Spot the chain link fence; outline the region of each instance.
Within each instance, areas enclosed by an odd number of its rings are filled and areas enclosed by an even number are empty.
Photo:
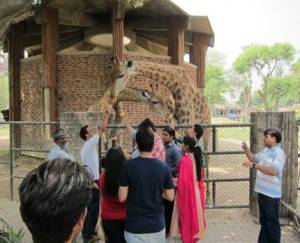
[[[241,142],[246,141],[249,145],[250,128],[250,124],[235,124],[233,125],[212,125],[204,126],[205,131],[210,134],[209,142],[206,151],[208,160],[208,164],[207,193],[207,208],[231,208],[248,207],[249,201],[249,171],[241,166],[244,156],[241,150]],[[58,123],[30,122],[0,122],[0,180],[1,186],[0,197],[13,198],[17,199],[17,189],[22,178],[32,169],[45,160],[48,151],[53,145],[50,135],[52,131],[58,127]],[[67,123],[68,126],[66,130],[71,152],[80,149],[82,143],[78,134],[80,126]],[[128,134],[124,132],[123,141],[124,146],[127,151],[131,151],[132,143]],[[185,134],[187,129],[192,127],[187,125],[183,125],[176,128],[179,134]],[[125,129],[125,126],[110,126],[108,130],[119,129]],[[160,131],[164,126],[160,125]],[[15,134],[15,136],[10,136],[10,134]]]

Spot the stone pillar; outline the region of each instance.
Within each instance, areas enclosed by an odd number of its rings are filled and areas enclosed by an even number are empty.
[[[263,137],[263,131],[268,128],[273,127],[278,128],[281,132],[282,136],[282,140],[281,144],[287,158],[283,176],[282,187],[282,200],[296,209],[297,198],[298,158],[298,142],[297,138],[298,134],[298,128],[294,112],[259,112],[257,113],[251,113],[251,122],[253,125],[250,136],[250,148],[253,153],[257,153],[264,148],[262,139]],[[257,195],[254,190],[256,174],[256,170],[250,168],[250,210],[254,215],[258,216],[258,212]],[[286,208],[281,207],[281,216],[286,217],[288,214]]]

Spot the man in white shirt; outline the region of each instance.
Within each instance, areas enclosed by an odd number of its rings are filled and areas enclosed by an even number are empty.
[[[75,161],[74,157],[69,151],[66,145],[67,141],[65,133],[63,129],[59,129],[52,134],[53,142],[54,140],[55,145],[50,151],[48,155],[48,160],[63,159],[68,160]]]
[[[99,140],[104,132],[108,124],[108,120],[110,113],[108,112],[105,116],[101,127],[98,127],[98,131],[94,134],[90,128],[86,125],[80,129],[80,136],[85,142],[82,147],[80,152],[81,160],[84,166],[87,170],[92,176],[95,183],[95,185],[92,191],[92,197],[88,205],[87,209],[87,213],[82,232],[83,239],[84,243],[90,241],[95,235],[95,231],[98,219],[99,211],[99,190],[97,186],[99,178],[99,157],[98,150]]]

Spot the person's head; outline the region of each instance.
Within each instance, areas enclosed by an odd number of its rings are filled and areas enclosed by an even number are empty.
[[[163,130],[162,137],[162,139],[164,143],[168,143],[175,140],[176,139],[175,134],[175,129],[168,126],[169,127],[165,127]]]
[[[182,151],[188,153],[188,152],[191,153],[193,152],[196,145],[196,140],[191,136],[187,135],[185,136],[184,136],[181,146]]]
[[[109,196],[113,197],[117,195],[118,191],[118,185],[117,181],[120,173],[121,168],[123,164],[126,160],[124,153],[121,148],[110,148],[107,153],[105,157],[106,164],[105,173],[105,191]]]
[[[52,135],[53,140],[57,145],[61,147],[65,146],[65,145],[67,141],[65,133],[63,129],[59,129],[55,131]]]
[[[181,148],[184,153],[193,153],[196,167],[197,180],[200,180],[201,176],[201,169],[203,166],[203,160],[201,150],[202,149],[198,146],[196,146],[196,139],[189,135],[186,135],[183,139],[183,143],[181,144]]]
[[[136,141],[138,148],[140,152],[151,152],[153,148],[154,144],[154,134],[151,129],[147,128],[139,128],[136,134]]]
[[[84,126],[80,129],[80,130],[79,134],[81,138],[85,141],[92,137],[94,135],[92,131],[89,127],[90,126],[86,125]]]
[[[263,143],[264,141],[265,146],[270,147],[272,147],[276,145],[281,142],[281,135],[280,131],[276,128],[269,128],[264,131]]]
[[[192,136],[196,139],[198,140],[202,137],[203,133],[203,127],[199,124],[194,124],[193,128],[192,129]]]
[[[86,213],[86,208],[91,195],[91,190],[93,183],[92,179],[87,171],[79,163],[68,160],[58,159],[57,160],[47,161],[42,164],[27,175],[22,182],[19,188],[20,206],[20,211],[22,218],[32,235],[34,243],[62,243],[72,239],[81,231]]]
[[[148,118],[144,119],[139,125],[138,128],[147,128],[145,129],[151,128],[153,132],[156,132],[156,128],[153,122]]]

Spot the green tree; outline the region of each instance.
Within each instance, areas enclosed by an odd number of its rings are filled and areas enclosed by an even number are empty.
[[[208,98],[209,103],[212,104],[217,104],[224,103],[225,101],[223,94],[228,90],[226,80],[226,75],[225,71],[222,67],[210,65],[206,67],[205,78],[206,85],[205,88],[205,94]]]
[[[243,52],[236,60],[234,63],[234,68],[238,73],[243,74],[249,74],[249,76],[256,76],[262,80],[262,86],[258,93],[262,101],[264,110],[268,111],[272,110],[272,102],[269,96],[271,95],[268,89],[272,86],[269,85],[270,80],[276,77],[280,77],[284,76],[287,71],[290,67],[292,61],[293,61],[295,53],[295,49],[292,45],[284,43],[276,44],[271,46],[263,45],[252,45],[244,47]]]
[[[2,110],[8,108],[9,102],[9,95],[8,80],[6,76],[0,75],[0,110]]]

